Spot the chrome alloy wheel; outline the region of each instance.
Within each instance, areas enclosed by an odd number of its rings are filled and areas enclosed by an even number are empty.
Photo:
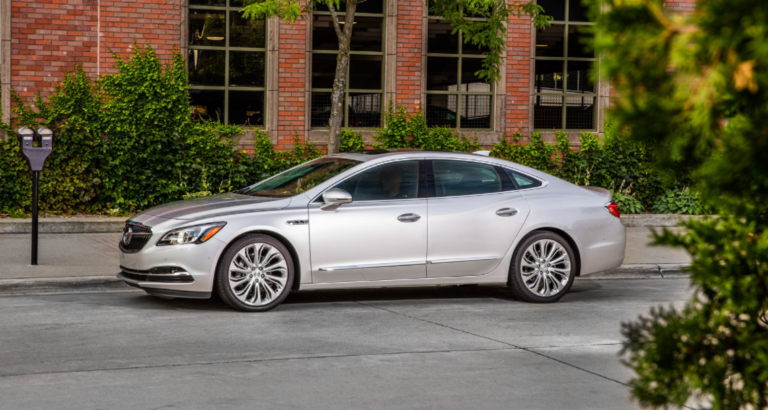
[[[531,244],[524,253],[521,265],[521,273],[524,284],[534,294],[540,296],[552,296],[557,294],[567,286],[571,275],[571,259],[565,248],[556,241],[548,239],[542,239]]]
[[[288,278],[287,264],[284,256],[281,251],[271,245],[264,243],[251,243],[239,250],[232,259],[228,271],[228,282],[233,294],[242,302],[250,306],[260,306],[268,304],[277,298],[285,291]]]

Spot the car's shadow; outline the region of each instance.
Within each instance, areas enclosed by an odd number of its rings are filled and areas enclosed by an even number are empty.
[[[505,285],[472,285],[470,286],[441,286],[331,290],[305,291],[292,292],[282,304],[293,309],[317,304],[344,303],[389,302],[393,301],[466,300],[470,299],[503,301],[513,303],[523,303],[512,296]],[[216,294],[209,300],[175,299],[166,299],[137,293],[133,302],[133,306],[144,309],[173,309],[207,311],[216,311],[230,309]],[[583,294],[603,287],[596,281],[576,281],[567,295],[558,303],[566,303],[584,298]]]

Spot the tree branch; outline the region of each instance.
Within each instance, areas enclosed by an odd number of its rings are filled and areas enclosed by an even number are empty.
[[[336,11],[333,4],[329,1],[328,6],[328,7],[332,16],[332,20],[334,25],[334,28],[339,39],[340,40],[342,40],[343,36],[340,26],[337,12]]]

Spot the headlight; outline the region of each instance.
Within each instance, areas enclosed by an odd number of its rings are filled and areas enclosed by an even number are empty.
[[[198,244],[206,242],[222,229],[227,224],[224,222],[218,222],[220,223],[215,223],[192,226],[176,229],[167,233],[158,241],[157,246],[185,244]]]

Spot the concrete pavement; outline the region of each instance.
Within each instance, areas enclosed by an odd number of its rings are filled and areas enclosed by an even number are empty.
[[[577,281],[569,294],[556,304],[534,305],[512,300],[503,286],[452,287],[306,292],[292,293],[283,305],[266,314],[244,314],[230,310],[218,301],[159,300],[137,291],[107,293],[0,296],[0,409],[146,409],[169,408],[200,409],[305,409],[591,409],[636,409],[626,384],[633,374],[620,363],[620,322],[633,319],[658,304],[679,306],[691,293],[688,279]]]

